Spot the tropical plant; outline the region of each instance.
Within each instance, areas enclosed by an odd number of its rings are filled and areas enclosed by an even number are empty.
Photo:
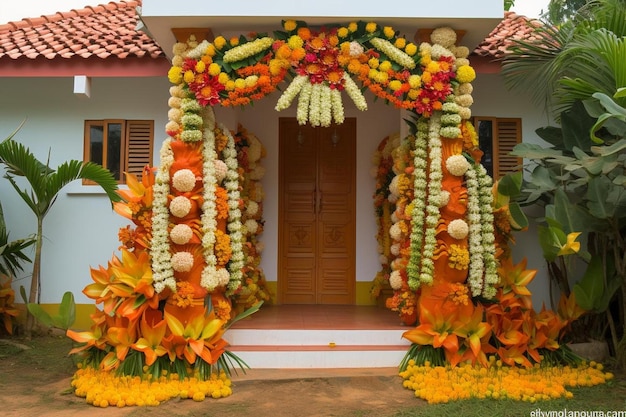
[[[542,105],[557,118],[577,101],[591,98],[593,93],[600,92],[610,96],[620,87],[626,86],[626,41],[626,3],[622,0],[591,0],[582,8],[578,10],[575,16],[557,27],[548,23],[533,30],[533,41],[518,40],[514,41],[503,61],[502,72],[506,87],[522,93],[529,92],[536,105]],[[624,98],[617,101],[624,106]]]
[[[74,160],[67,161],[58,166],[56,170],[50,168],[49,164],[40,162],[28,148],[12,139],[17,131],[0,143],[0,162],[6,166],[5,177],[36,217],[37,225],[35,251],[28,303],[39,303],[41,290],[41,257],[43,242],[43,220],[53,205],[61,189],[71,182],[80,179],[89,180],[101,186],[111,201],[119,201],[121,197],[116,193],[117,187],[117,181],[109,171],[101,166],[93,163]],[[28,313],[25,331],[26,335],[30,337],[34,323],[33,315]],[[30,191],[21,187],[15,177],[24,177],[30,187]]]
[[[591,99],[583,104],[579,102],[561,116],[561,128],[549,127],[538,129],[537,134],[552,145],[548,148],[528,143],[518,144],[512,154],[528,159],[534,167],[523,188],[526,203],[537,203],[543,205],[545,211],[540,237],[551,275],[559,285],[562,292],[568,295],[573,292],[579,305],[586,310],[605,315],[616,353],[623,361],[626,348],[626,322],[623,318],[626,310],[626,209],[626,174],[626,109],[603,93],[594,93]],[[571,268],[562,258],[577,253],[587,264],[586,271],[574,286],[570,288]],[[620,286],[622,290],[622,300],[617,318],[622,320],[622,330],[614,325],[615,318],[609,307]],[[580,243],[575,241],[581,233],[587,250],[580,250]],[[616,100],[626,95],[626,89],[622,88],[615,95]]]

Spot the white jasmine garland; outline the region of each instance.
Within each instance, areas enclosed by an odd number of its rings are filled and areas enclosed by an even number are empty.
[[[280,97],[275,107],[275,111],[281,111],[287,109],[291,104],[293,100],[298,94],[306,83],[309,83],[308,77],[299,75],[294,78],[290,84]]]
[[[227,297],[231,295],[241,286],[242,272],[245,257],[243,251],[244,236],[241,232],[242,227],[241,220],[241,212],[239,208],[240,195],[239,188],[239,177],[237,155],[234,138],[226,127],[222,125],[222,128],[226,134],[228,139],[226,147],[223,151],[223,156],[225,160],[228,170],[225,180],[225,187],[227,191],[229,208],[228,223],[227,227],[231,241],[231,248],[232,254],[228,266],[229,279],[226,293]]]
[[[431,46],[430,53],[433,60],[439,60],[439,58],[444,57],[450,57],[454,58],[454,54],[444,46],[438,44],[434,44]]]
[[[441,136],[445,138],[449,138],[453,139],[458,138],[461,136],[461,130],[459,127],[455,126],[444,126],[446,127],[442,127],[440,132]]]
[[[201,286],[210,292],[214,290],[219,284],[216,274],[217,259],[214,253],[215,238],[217,226],[216,215],[217,217],[216,194],[215,194],[217,183],[215,172],[215,160],[217,160],[217,154],[215,150],[215,123],[213,110],[209,107],[204,114],[205,138],[202,149],[203,171],[203,199],[201,220],[202,234],[202,246],[205,265],[201,274]]]
[[[414,59],[403,51],[393,45],[393,44],[386,40],[381,38],[373,38],[369,41],[373,46],[387,56],[391,60],[395,62],[405,68],[413,69],[416,65]]]
[[[206,39],[192,49],[188,50],[186,54],[188,58],[196,59],[200,59],[206,52],[207,49],[209,45],[209,43]]]
[[[341,93],[338,89],[331,89],[331,99],[333,115],[334,122],[338,124],[342,124],[345,119]]]
[[[259,38],[241,45],[239,45],[225,52],[222,60],[226,63],[230,63],[237,62],[255,55],[271,47],[273,43],[273,39],[269,37],[262,37],[264,38]]]
[[[202,127],[202,119],[198,114],[192,113],[186,113],[182,116],[181,121],[182,125],[187,129],[191,130],[192,129],[201,129]]]
[[[333,103],[331,90],[329,86],[324,84],[320,84],[320,124],[322,127],[326,127],[330,126],[332,119],[332,105]]]
[[[351,41],[350,43],[349,54],[351,57],[358,57],[365,52],[363,47],[360,43],[355,41]]]
[[[345,90],[348,95],[352,100],[358,110],[363,111],[367,110],[367,103],[360,89],[357,85],[347,73],[344,73],[343,76]]]
[[[424,230],[425,226],[426,200],[428,195],[427,188],[428,148],[428,125],[425,118],[422,117],[418,120],[415,140],[414,163],[414,190],[413,209],[411,219],[410,256],[407,268],[408,283],[411,290],[415,290],[421,285],[420,276],[420,271],[422,260],[422,249],[425,235]]]
[[[297,112],[297,118],[299,125],[303,125],[307,124],[312,90],[313,85],[309,82],[306,82],[302,88],[298,101]]]
[[[482,229],[481,227],[485,270],[485,276],[482,294],[484,298],[493,298],[496,292],[495,287],[499,282],[499,277],[497,271],[497,266],[494,223],[493,208],[492,178],[488,175],[486,169],[479,163],[476,167],[479,186],[479,198],[481,219]]]
[[[313,84],[312,87],[310,102],[309,107],[309,113],[308,120],[310,124],[314,127],[321,126],[321,114],[322,110],[321,108],[322,84]]]
[[[202,140],[202,132],[199,130],[184,130],[181,134],[180,136],[181,140],[188,143],[191,142],[198,142]]]
[[[473,297],[478,296],[483,292],[484,283],[483,279],[484,275],[484,259],[483,255],[484,249],[482,240],[481,221],[479,197],[479,186],[477,178],[477,172],[473,169],[469,169],[465,174],[468,197],[467,216],[469,224],[469,247],[470,261],[468,275],[468,284]]]
[[[170,214],[167,207],[167,203],[169,191],[169,171],[174,159],[173,153],[170,145],[171,139],[169,138],[164,141],[160,151],[160,165],[157,171],[153,188],[152,225],[152,236],[150,248],[153,277],[155,289],[159,294],[166,286],[176,292],[176,286],[171,263],[171,256],[168,239],[169,218]]]

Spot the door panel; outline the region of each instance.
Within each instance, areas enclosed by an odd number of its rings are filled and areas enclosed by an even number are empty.
[[[353,304],[355,297],[355,150],[356,126],[355,119],[346,119],[343,125],[329,128],[313,128],[309,126],[298,126],[296,119],[280,118],[280,146],[279,191],[280,195],[279,214],[279,272],[278,283],[280,304]]]

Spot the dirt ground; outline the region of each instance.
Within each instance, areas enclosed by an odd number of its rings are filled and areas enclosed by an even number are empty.
[[[64,336],[44,336],[28,341],[18,339],[0,340],[0,413],[3,417],[48,416],[107,416],[111,417],[128,416],[174,417],[207,416],[303,417],[310,416],[391,416],[403,410],[419,407],[423,402],[415,398],[413,392],[402,387],[402,382],[394,369],[340,370],[291,370],[287,371],[251,370],[246,374],[233,375],[233,395],[218,400],[208,399],[202,402],[187,400],[173,399],[157,407],[97,408],[86,403],[84,399],[75,396],[70,386],[71,377],[76,367],[67,355],[72,343]]]

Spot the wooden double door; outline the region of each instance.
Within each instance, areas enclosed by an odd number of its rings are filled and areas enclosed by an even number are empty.
[[[326,128],[306,126],[300,126],[295,118],[280,118],[279,139],[279,217],[278,302],[282,304],[355,304],[356,189],[356,119],[347,117],[343,124]]]

